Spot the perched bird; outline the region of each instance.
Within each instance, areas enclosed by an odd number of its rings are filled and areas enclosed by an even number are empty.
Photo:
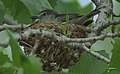
[[[36,37],[34,34],[29,37],[29,41],[28,39],[24,42],[26,43],[30,45],[31,45],[31,47],[27,47],[26,48],[27,51],[29,48],[30,52],[33,46],[34,47],[35,40],[39,38],[38,47],[36,49],[35,53],[41,60],[43,65],[42,66],[43,70],[48,71],[46,72],[59,71],[63,71],[61,70],[66,69],[78,62],[80,60],[81,54],[85,51],[81,48],[74,48],[66,47],[67,43],[63,43],[58,41],[58,40],[51,39],[52,36],[50,36],[50,38],[47,36],[41,35],[41,37]],[[31,24],[30,28],[34,29],[38,28],[45,28],[43,29],[44,31],[47,27],[48,30],[53,29],[51,30],[55,31],[50,33],[54,33],[58,36],[59,36],[63,35],[69,38],[85,38],[87,36],[86,33],[86,26],[93,22],[92,18],[91,20],[90,18],[99,13],[99,11],[95,10],[85,15],[73,14],[61,14],[53,10],[52,10],[47,9],[42,11],[35,16],[33,16],[31,17],[33,21],[37,21],[37,24],[36,22]],[[64,25],[64,29],[60,27],[62,26],[57,25],[57,24],[61,24],[65,22],[72,23],[72,25]],[[49,24],[49,23],[53,23],[54,24]],[[69,19],[66,18],[68,17]],[[47,25],[45,24],[48,23]],[[68,20],[70,21],[67,21]],[[77,24],[79,25],[76,25]]]
[[[39,22],[46,23],[55,23],[60,24],[64,22],[66,22],[66,17],[67,15],[69,19],[69,23],[81,25],[87,26],[94,21],[91,19],[89,19],[100,12],[100,11],[96,9],[89,13],[85,15],[81,15],[72,13],[68,14],[59,14],[59,13],[55,11],[50,9],[45,9],[47,10],[44,10],[39,13],[35,16],[30,17],[32,18],[32,20],[40,19],[39,20],[41,21]]]

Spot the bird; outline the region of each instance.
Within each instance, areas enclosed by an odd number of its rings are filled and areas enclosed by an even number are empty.
[[[63,35],[69,38],[83,38],[87,36],[86,33],[86,28],[82,27],[85,26],[85,27],[87,26],[94,21],[91,19],[89,19],[98,13],[98,11],[96,10],[94,10],[89,13],[85,15],[80,15],[75,13],[63,14],[57,12],[57,11],[50,9],[46,9],[42,11],[41,11],[36,15],[31,17],[33,21],[33,22],[37,20],[39,21],[37,24],[32,24],[30,28],[35,29],[43,28],[44,25],[46,27],[43,30],[47,31],[47,29],[50,31],[50,29],[52,29],[52,31],[54,31],[52,35],[56,34],[58,36],[63,36]],[[84,50],[81,47],[78,51],[76,48],[70,48],[65,46],[66,44],[67,43],[62,44],[57,40],[51,39],[52,36],[48,37],[44,36],[44,34],[40,36],[42,37],[38,37],[36,38],[40,38],[36,52],[36,55],[41,59],[43,66],[42,65],[43,70],[50,72],[55,70],[56,71],[60,71],[65,68],[68,68],[79,61],[80,57]],[[32,40],[36,39],[34,34],[33,36],[31,35],[28,45],[29,43],[30,45],[31,41],[36,42]],[[65,25],[62,23],[67,22],[67,16],[69,20],[68,23],[73,24],[71,25]],[[46,29],[47,26],[51,25],[54,26],[51,28],[51,27]],[[64,30],[63,27],[61,25],[61,24],[64,25]],[[50,65],[53,63],[55,63],[55,65]],[[57,25],[58,23],[57,27],[56,28],[56,23]],[[43,50],[45,52],[42,52]],[[45,24],[48,23],[47,25]],[[51,24],[52,22],[53,24]],[[59,25],[60,23],[60,27]],[[38,26],[40,25],[40,27]],[[77,25],[74,25],[75,24]],[[82,25],[84,26],[81,26]],[[42,51],[41,50],[42,48]],[[54,55],[56,56],[53,56]],[[40,22],[40,24],[39,23]]]
[[[43,10],[36,15],[35,16],[31,16],[31,17],[33,21],[37,19],[39,19],[39,22],[45,23],[49,23],[62,24],[64,22],[66,22],[66,18],[68,15],[69,21],[70,24],[75,24],[80,25],[87,26],[93,22],[93,19],[90,19],[90,18],[99,13],[100,13],[100,11],[96,9],[85,15],[81,15],[74,13],[63,14],[59,13],[56,11],[52,9],[47,9]]]

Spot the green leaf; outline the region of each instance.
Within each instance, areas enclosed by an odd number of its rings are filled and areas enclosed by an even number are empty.
[[[61,0],[57,0],[57,7],[56,5],[55,9],[62,13],[79,13],[80,9],[80,7],[79,3],[75,0],[73,0],[68,2]]]
[[[120,15],[120,0],[114,1],[114,12],[116,15]],[[116,18],[114,18],[114,20],[116,19],[116,20],[119,20],[120,19],[120,17],[116,17]],[[118,1],[118,2],[117,2]]]
[[[41,69],[42,63],[40,61],[40,59],[34,56],[29,56],[28,58],[32,66],[32,68],[31,68],[34,74],[41,74],[39,73],[43,70]],[[31,70],[29,68],[26,69]],[[30,73],[29,72],[29,74],[30,74]]]
[[[120,16],[120,0],[114,1],[114,12],[116,15]],[[115,31],[120,32],[120,24],[119,24],[115,26]],[[114,20],[119,20],[120,19],[120,17],[115,17]],[[111,30],[111,27],[110,27],[110,30]],[[117,2],[118,1],[118,2]]]
[[[54,7],[58,4],[56,4],[57,0],[48,0],[48,1],[53,8],[56,8]]]
[[[21,56],[22,67],[23,69],[24,74],[40,74],[41,68],[40,60],[34,56],[30,56],[26,57],[25,56]]]
[[[91,48],[92,50],[97,51],[105,50],[105,52],[109,54],[110,57],[112,55],[111,50],[113,49],[112,40],[113,39],[107,38],[106,39],[102,41],[100,40],[93,44]]]
[[[1,66],[7,62],[11,61],[10,60],[7,55],[6,55],[1,52],[0,53],[0,58],[1,58],[0,62],[0,66]],[[0,48],[0,50],[1,50],[1,49]]]
[[[1,26],[4,20],[5,10],[5,8],[2,2],[1,1],[1,0],[0,1],[0,24]]]
[[[120,3],[120,0],[116,0],[116,1]]]
[[[4,53],[0,51],[0,59],[1,57],[0,64],[0,74],[13,74],[15,70],[13,67],[13,65],[9,58],[8,59],[8,55],[4,54],[2,54]],[[3,50],[1,47],[0,50]]]
[[[20,47],[17,42],[13,37],[10,31],[8,29],[7,32],[9,36],[9,42],[12,52],[12,56],[14,64],[18,67],[21,67],[21,61],[22,61],[21,57],[24,56],[24,55],[21,48]]]
[[[9,44],[10,44],[12,51],[12,55],[13,61],[16,66],[20,68],[21,66],[23,69],[24,74],[40,74],[40,68],[41,64],[40,66],[40,60],[37,58],[33,56],[29,57],[31,56],[27,57],[25,56],[22,51],[16,40],[13,38],[9,30],[7,30],[7,32],[10,38]]]
[[[91,3],[87,4],[84,8],[83,6],[80,10],[81,14],[85,14],[90,12],[90,10],[91,12],[93,8],[93,4]]]
[[[30,23],[31,19],[30,18],[30,13],[28,9],[21,1],[22,0],[1,0],[6,8],[8,8],[11,13],[11,14],[14,18],[14,19],[19,21],[17,22],[24,23]]]
[[[64,0],[57,0],[57,6],[56,4],[55,9],[62,13],[72,13],[85,14],[89,12],[93,9],[92,3],[90,3],[84,7],[81,6],[77,0],[69,0],[71,1],[67,0],[68,1]]]
[[[66,32],[66,25],[60,25],[59,27],[64,35],[68,34]]]
[[[95,57],[94,57],[87,53],[83,53],[85,54],[82,54],[82,56],[79,62],[71,68],[70,69],[69,74],[102,74],[102,72],[104,72],[107,66],[108,65],[104,62],[100,60]],[[105,52],[101,51],[101,53],[107,54]]]
[[[15,70],[13,67],[2,67],[4,68],[0,68],[0,74],[14,74]]]
[[[115,68],[120,70],[120,39],[118,38],[115,39],[115,43],[114,46],[113,44],[114,48],[112,51],[112,56],[109,67],[111,68]]]
[[[69,17],[70,16],[66,15],[66,23],[64,24],[68,24],[69,22]]]
[[[31,15],[35,15],[39,13],[38,12],[42,11],[40,10],[48,9],[52,9],[52,8],[47,0],[28,0],[30,1],[26,0],[21,0],[24,4],[29,10],[31,14]]]
[[[103,74],[119,74],[120,72],[120,58],[119,60],[120,56],[120,49],[119,51],[120,47],[120,39],[118,38],[116,38],[115,41],[114,45],[113,43],[114,48],[112,50],[112,55],[110,63],[108,67],[104,73]],[[114,73],[114,72],[115,72],[116,73]]]
[[[120,70],[114,69],[112,69],[108,71],[107,70],[102,74],[120,74]]]

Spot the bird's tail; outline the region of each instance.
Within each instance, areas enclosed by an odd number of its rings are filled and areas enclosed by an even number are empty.
[[[80,18],[71,20],[71,22],[75,22],[74,23],[86,26],[89,25],[88,23],[92,22],[94,20],[87,20],[89,19],[99,13],[100,13],[100,10],[96,9],[92,11],[85,15],[84,15]],[[87,24],[86,24],[86,23],[87,23]]]

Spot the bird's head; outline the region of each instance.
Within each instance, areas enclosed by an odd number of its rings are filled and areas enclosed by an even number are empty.
[[[50,9],[45,9],[47,10],[44,10],[40,12],[35,16],[33,16],[31,17],[33,21],[37,19],[39,19],[41,22],[50,23],[56,20],[55,19],[56,15],[58,15],[58,12],[55,11]]]

